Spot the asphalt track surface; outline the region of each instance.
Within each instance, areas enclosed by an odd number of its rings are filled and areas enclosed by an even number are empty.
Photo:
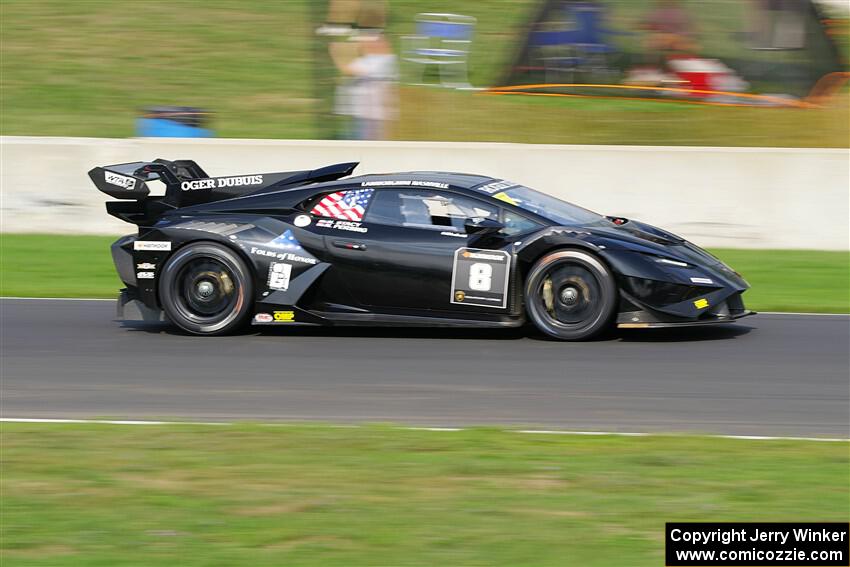
[[[850,318],[843,316],[759,315],[729,326],[683,330],[633,330],[591,343],[562,343],[544,339],[529,330],[492,330],[278,327],[240,336],[201,338],[182,335],[166,325],[125,324],[114,320],[114,302],[2,299],[0,418],[81,418],[280,421],[391,422],[424,426],[497,425],[558,429],[630,432],[700,432],[718,434],[848,438],[850,425]]]

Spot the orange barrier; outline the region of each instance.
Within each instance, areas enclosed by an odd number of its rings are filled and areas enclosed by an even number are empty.
[[[810,103],[819,105],[824,103],[838,92],[841,87],[850,80],[850,72],[834,72],[821,77],[813,87],[806,99]]]
[[[612,98],[632,100],[645,100],[669,102],[684,102],[694,104],[741,107],[752,106],[742,103],[684,100],[680,99],[629,97],[556,93],[541,93],[529,92],[525,89],[558,88],[594,88],[628,90],[662,92],[685,94],[700,94],[726,96],[764,101],[786,106],[800,108],[811,108],[817,106],[811,102],[783,98],[777,96],[709,90],[681,88],[677,87],[658,87],[627,85],[585,84],[536,84],[495,87],[484,90],[481,94],[494,94],[498,95],[513,94],[522,94],[532,96],[555,96],[579,98]]]

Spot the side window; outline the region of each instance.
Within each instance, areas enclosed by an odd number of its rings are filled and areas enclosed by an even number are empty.
[[[423,229],[464,231],[464,223],[467,218],[478,217],[499,219],[499,208],[482,202],[459,195],[429,191],[411,190],[379,190],[376,194],[366,219],[367,222]]]
[[[374,189],[353,189],[338,191],[321,196],[309,205],[310,214],[328,218],[352,221],[362,221],[374,193]]]
[[[505,226],[501,233],[508,236],[536,230],[542,228],[540,224],[512,211],[505,209],[503,213],[503,219],[502,221]]]

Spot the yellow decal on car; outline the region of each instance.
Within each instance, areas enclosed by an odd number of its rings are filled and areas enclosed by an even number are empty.
[[[517,202],[509,196],[504,192],[502,192],[495,194],[494,197],[495,198],[508,203],[512,205],[517,205]]]
[[[699,298],[701,299],[696,300],[693,302],[694,306],[698,309],[703,309],[709,307],[709,303],[707,299],[703,298]]]
[[[295,320],[295,315],[293,311],[274,311],[273,313],[274,321],[279,322],[291,322]]]

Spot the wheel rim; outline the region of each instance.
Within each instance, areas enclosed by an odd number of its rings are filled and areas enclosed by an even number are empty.
[[[174,281],[175,288],[173,297],[177,298],[177,306],[185,317],[196,322],[206,322],[215,321],[232,312],[238,300],[239,292],[237,280],[228,266],[214,258],[197,258],[186,263],[181,269]]]
[[[538,311],[553,326],[570,328],[581,327],[594,322],[601,316],[603,307],[601,283],[595,273],[582,265],[574,262],[562,261],[549,266],[541,276],[534,298],[537,303]]]

